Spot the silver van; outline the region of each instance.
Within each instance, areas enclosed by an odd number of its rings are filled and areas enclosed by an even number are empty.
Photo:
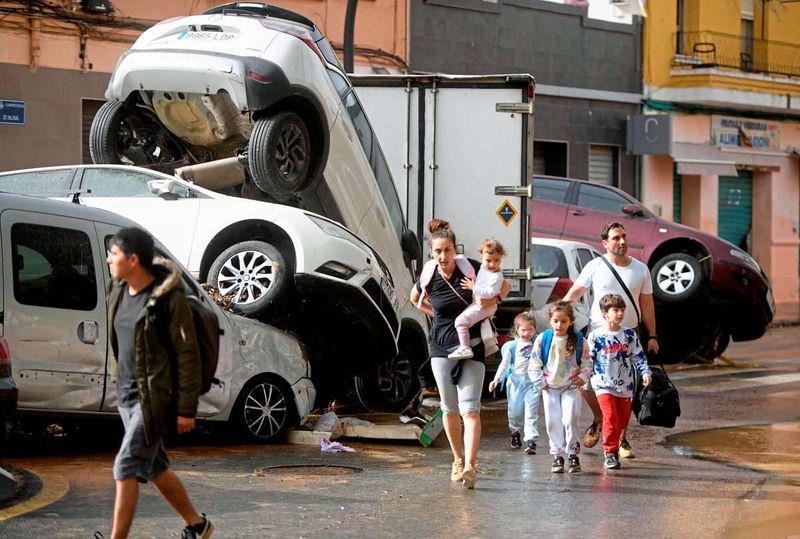
[[[19,391],[18,415],[23,418],[32,414],[55,415],[77,414],[86,416],[116,413],[116,396],[113,363],[109,348],[105,292],[111,279],[106,261],[108,240],[122,227],[136,226],[133,221],[104,210],[28,196],[0,193],[0,332],[15,355],[11,371]],[[264,441],[277,438],[290,426],[304,423],[314,403],[316,391],[311,380],[310,364],[303,347],[293,336],[264,324],[222,311],[181,265],[185,293],[196,296],[216,313],[221,330],[217,377],[219,381],[200,399],[198,418],[233,423],[252,439]],[[156,241],[158,254],[175,262],[171,254]]]

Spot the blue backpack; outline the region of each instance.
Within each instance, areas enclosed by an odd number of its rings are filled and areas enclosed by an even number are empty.
[[[541,354],[540,356],[545,364],[546,364],[554,334],[554,332],[552,328],[545,330],[541,335]],[[577,342],[576,353],[575,353],[577,365],[581,367],[581,359],[583,347],[583,336],[581,332],[576,332],[577,338]]]

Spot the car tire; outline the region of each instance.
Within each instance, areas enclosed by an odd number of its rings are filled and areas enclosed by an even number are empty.
[[[89,137],[89,150],[92,161],[96,164],[121,164],[122,162],[118,153],[117,137],[119,133],[119,129],[125,114],[124,103],[116,100],[106,101],[99,109],[92,120]]]
[[[117,100],[111,100],[103,104],[94,116],[89,133],[89,152],[94,164],[120,164],[133,165],[151,168],[170,174],[174,171],[175,163],[184,158],[183,151],[162,125],[155,119],[135,107]]]
[[[268,376],[259,376],[246,384],[237,399],[230,421],[244,437],[251,441],[262,442],[270,442],[280,440],[290,426],[294,426],[297,412],[291,391],[285,382]]]
[[[309,133],[305,123],[299,115],[290,111],[281,111],[276,114],[260,118],[256,121],[251,133],[248,150],[249,171],[254,182],[259,189],[273,196],[279,196],[302,191],[309,187],[312,180],[311,160],[312,150]]]
[[[665,256],[658,261],[653,268],[652,274],[654,283],[653,287],[655,298],[666,303],[675,303],[698,300],[702,295],[705,279],[702,268],[698,260],[691,255],[684,253],[673,253]]]
[[[232,306],[239,312],[246,315],[270,315],[266,311],[274,312],[282,305],[288,294],[291,287],[291,276],[283,256],[277,248],[264,241],[253,240],[238,243],[224,250],[214,261],[209,270],[208,281],[212,286],[216,287],[223,296],[230,297]]]
[[[420,387],[417,373],[420,362],[415,360],[412,352],[401,343],[399,351],[397,355],[369,368],[366,372],[355,374],[354,379],[356,394],[360,403],[367,409],[371,411],[392,412],[399,412],[406,408],[419,391]]]

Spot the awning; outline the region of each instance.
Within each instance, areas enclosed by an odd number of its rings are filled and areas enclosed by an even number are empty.
[[[735,166],[737,159],[732,155],[724,153],[717,147],[704,144],[685,143],[673,142],[671,156],[677,165],[677,172],[682,175],[703,175],[736,176],[737,172]]]
[[[786,158],[791,156],[791,154],[773,151],[750,151],[743,149],[729,149],[725,148],[720,151],[738,164],[759,167],[766,167],[776,169],[787,165]]]

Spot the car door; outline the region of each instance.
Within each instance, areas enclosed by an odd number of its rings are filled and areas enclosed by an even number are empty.
[[[587,243],[603,250],[600,234],[605,223],[612,221],[620,222],[626,230],[630,255],[641,260],[645,244],[655,224],[655,219],[648,213],[643,210],[639,216],[630,215],[623,212],[622,207],[630,205],[642,206],[637,201],[627,198],[617,191],[604,186],[585,182],[575,182],[578,190],[573,196],[573,202],[569,208],[563,231],[563,238]]]
[[[575,262],[577,273],[571,278],[575,281],[583,269],[592,259],[596,258],[600,254],[595,251],[581,247],[575,248]],[[588,320],[590,316],[591,308],[594,301],[594,295],[593,288],[589,287],[580,298],[576,304],[576,310]]]
[[[550,178],[541,178],[535,177],[533,181],[533,198],[532,221],[530,233],[532,237],[538,237],[561,238],[568,209],[568,193],[571,184],[570,180]]]
[[[41,213],[4,210],[0,216],[2,223],[2,268],[4,283],[4,334],[14,352],[14,374],[19,390],[19,407],[26,410],[91,412],[99,411],[105,387],[107,330],[102,267],[104,256],[97,242],[91,222]]]
[[[81,192],[81,202],[86,205],[109,210],[134,220],[160,240],[184,265],[188,265],[199,211],[199,199],[191,196],[190,190],[177,183],[175,191],[169,196],[159,196],[152,193],[146,183],[151,180],[164,179],[160,176],[150,175],[145,171],[132,168],[88,167],[83,169],[80,186]]]

